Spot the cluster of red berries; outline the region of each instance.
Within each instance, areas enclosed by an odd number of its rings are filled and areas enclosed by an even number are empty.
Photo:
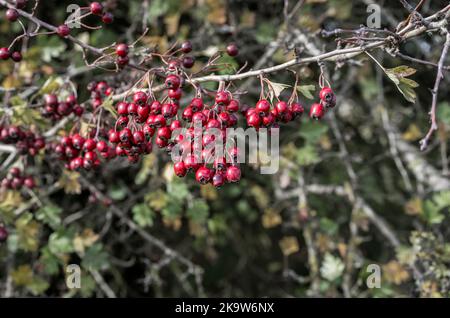
[[[6,241],[8,237],[9,234],[4,225],[0,225],[0,243],[2,243]]]
[[[109,24],[113,22],[114,18],[113,14],[104,10],[104,8],[102,4],[98,2],[92,2],[89,7],[91,13],[95,15],[103,17],[102,18],[102,22],[106,24]]]
[[[113,88],[108,85],[106,81],[102,81],[98,82],[90,82],[87,87],[88,91],[90,91],[91,95],[92,103],[93,108],[96,109],[101,106],[105,98],[111,96],[114,92]]]
[[[78,104],[76,96],[74,94],[70,94],[64,101],[59,101],[56,94],[48,94],[44,96],[44,106],[42,109],[42,113],[44,117],[49,118],[55,121],[59,120],[64,117],[69,116],[72,112],[76,117],[81,117],[84,111],[84,108]]]
[[[36,185],[36,184],[33,177],[29,176],[23,175],[21,170],[16,167],[12,167],[14,168],[11,168],[8,174],[5,178],[2,179],[1,184],[2,188],[6,189],[10,189],[19,190],[24,186],[29,189],[33,189]]]
[[[174,165],[174,171],[177,176],[182,177],[186,176],[188,172],[193,172],[197,181],[201,184],[206,184],[211,183],[216,187],[220,187],[227,182],[238,182],[241,176],[241,172],[238,162],[239,149],[236,147],[227,147],[227,133],[226,129],[236,126],[238,119],[235,113],[239,111],[239,102],[231,97],[233,96],[227,91],[221,90],[216,93],[213,106],[206,106],[201,98],[194,98],[189,105],[182,111],[182,119],[190,124],[190,127],[183,133],[178,134],[173,140],[170,148],[174,149],[174,145],[178,145],[178,153],[172,154],[172,158],[176,161]],[[223,157],[219,157],[215,152],[215,146],[220,145],[224,152]],[[209,129],[214,129],[221,134],[210,133]],[[183,157],[183,151],[188,150],[188,155]],[[222,138],[217,141],[216,138]]]
[[[319,120],[325,115],[328,110],[335,107],[336,105],[336,97],[334,93],[330,87],[325,87],[320,90],[319,97],[320,101],[319,103],[315,103],[311,106],[310,111],[310,117],[313,119]]]
[[[0,142],[7,144],[14,144],[17,149],[19,154],[25,155],[28,154],[32,156],[37,155],[38,151],[44,148],[46,144],[44,137],[38,136],[33,132],[28,130],[24,130],[19,127],[14,125],[8,126],[0,126]]]
[[[109,24],[113,22],[114,18],[113,14],[109,12],[104,11],[103,5],[101,3],[97,2],[92,2],[87,9],[88,9],[90,13],[94,15],[101,16],[102,18],[102,22],[105,24]],[[67,37],[70,33],[70,29],[68,25],[66,24],[62,24],[57,27],[56,32],[60,37]]]
[[[89,170],[94,169],[100,166],[100,157],[107,159],[111,159],[116,157],[116,153],[114,148],[109,147],[108,143],[104,140],[100,140],[98,135],[96,139],[96,135],[95,131],[91,131],[89,138],[85,138],[79,134],[76,134],[62,137],[59,143],[53,145],[53,151],[58,155],[59,159],[66,162],[65,166],[67,169],[77,171],[82,169]]]
[[[2,47],[1,49],[0,47],[0,59],[3,60],[7,60],[10,58],[15,62],[20,62],[22,59],[22,55],[20,51],[13,51],[12,53],[10,49],[6,47]],[[8,21],[13,22],[17,21],[19,17],[19,14],[17,10],[13,8],[11,8],[6,11],[5,16]],[[27,2],[27,0],[15,0],[14,3],[16,8],[18,9],[22,9],[26,6]]]
[[[297,103],[288,103],[284,101],[278,101],[275,105],[271,105],[270,102],[264,99],[260,99],[256,104],[255,107],[248,109],[245,113],[247,121],[248,126],[258,129],[261,127],[271,128],[269,127],[277,127],[279,122],[287,123],[301,116],[304,112],[304,108],[301,104]]]

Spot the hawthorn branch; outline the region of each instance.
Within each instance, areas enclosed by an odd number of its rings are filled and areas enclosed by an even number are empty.
[[[0,0],[0,4],[6,7],[11,9],[15,9],[19,14],[19,15],[36,24],[37,26],[42,27],[48,30],[57,33],[57,27],[39,19],[32,14],[17,8],[5,0]],[[98,56],[105,57],[104,50],[95,47],[88,44],[84,43],[78,39],[70,35],[64,38],[67,39],[79,46],[84,50],[89,51]],[[128,66],[135,69],[142,71],[147,71],[146,69],[138,65],[133,64],[129,62]]]
[[[444,69],[444,64],[450,45],[450,32],[446,29],[445,29],[446,39],[441,55],[438,65],[437,73],[435,83],[432,92],[432,102],[431,109],[429,113],[431,121],[431,125],[429,130],[425,137],[420,141],[420,150],[423,151],[428,147],[430,140],[433,135],[434,131],[438,129],[436,113],[437,108],[438,94],[440,83],[444,76],[443,67]]]

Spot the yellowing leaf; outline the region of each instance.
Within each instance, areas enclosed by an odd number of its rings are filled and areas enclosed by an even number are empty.
[[[213,201],[217,199],[218,197],[218,192],[216,188],[211,184],[209,184],[202,186],[200,189],[201,195],[204,199]]]
[[[15,88],[21,85],[21,84],[20,80],[16,78],[16,77],[12,75],[8,75],[4,80],[2,83],[2,87],[6,89],[10,89]]]
[[[282,219],[280,214],[275,211],[271,209],[268,209],[262,216],[262,223],[264,228],[272,228],[277,226],[282,223]]]
[[[383,275],[386,280],[391,283],[398,285],[408,280],[410,276],[408,272],[399,262],[395,261],[390,261],[390,262],[384,265],[383,266]]]
[[[77,172],[67,171],[68,170],[64,171],[57,184],[60,188],[61,186],[67,194],[80,194],[81,192],[81,185],[79,180],[81,175]]]
[[[208,9],[207,20],[212,23],[215,24],[222,24],[226,23],[226,17],[227,19],[225,1],[223,0],[206,0],[207,5]]]
[[[33,277],[33,273],[31,269],[30,265],[21,265],[16,269],[12,271],[11,276],[13,281],[16,286],[26,286],[32,282]]]
[[[416,124],[412,123],[413,124],[410,124],[406,132],[404,134],[403,132],[402,138],[407,141],[415,141],[422,137],[422,133],[421,132]]]
[[[98,234],[94,233],[92,229],[88,228],[87,228],[80,234],[75,236],[73,240],[74,250],[83,255],[85,251],[86,248],[91,246],[92,245],[98,240],[99,236]]]
[[[405,210],[406,214],[411,215],[419,215],[422,213],[423,209],[423,202],[420,198],[416,197],[408,201],[405,206]]]
[[[295,253],[299,251],[299,244],[297,238],[293,236],[285,236],[279,243],[279,245],[282,251],[283,255],[288,256]]]

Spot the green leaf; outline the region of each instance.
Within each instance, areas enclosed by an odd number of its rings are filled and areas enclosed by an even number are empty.
[[[167,218],[172,219],[174,219],[180,216],[182,212],[182,204],[178,200],[172,199],[173,200],[169,200],[166,205],[161,211],[162,215]]]
[[[38,276],[34,276],[29,284],[27,284],[27,288],[34,296],[38,296],[43,294],[49,287],[50,286],[48,282],[48,281],[43,278]]]
[[[41,221],[46,224],[48,224],[51,228],[55,229],[61,224],[61,220],[60,215],[62,211],[63,210],[59,207],[55,205],[51,204],[41,207],[36,213],[36,219]]]
[[[154,221],[153,220],[155,215],[153,211],[147,204],[143,203],[135,205],[132,209],[133,219],[139,226],[144,227],[148,226],[150,227],[152,226]]]
[[[110,113],[113,117],[117,119],[118,118],[118,114],[116,110],[113,105],[113,103],[112,96],[110,96],[102,103],[101,107],[102,107]]]
[[[406,100],[412,103],[416,102],[416,94],[413,88],[418,88],[419,84],[413,80],[405,78],[412,75],[417,71],[415,69],[408,66],[403,65],[397,67],[388,69],[384,69],[387,76],[393,81],[397,88],[402,94]]]
[[[450,206],[450,191],[444,191],[434,195],[431,199],[426,200],[424,203],[424,207],[423,216],[426,221],[430,224],[440,224],[444,220],[445,216],[442,211]]]
[[[48,246],[41,248],[41,252],[40,261],[44,266],[44,270],[47,274],[52,275],[56,275],[59,271],[60,261],[58,257],[51,253],[48,247]]]
[[[88,248],[86,251],[81,264],[85,268],[93,270],[99,270],[109,268],[108,253],[103,249],[103,245],[100,243],[96,243]]]
[[[324,124],[317,122],[308,121],[303,123],[300,129],[300,136],[301,136],[308,142],[314,143],[318,141],[328,130],[328,126]]]
[[[192,206],[187,210],[187,216],[193,221],[197,223],[202,223],[206,221],[208,217],[209,213],[209,207],[207,203],[203,200],[201,199],[197,199],[192,202]]]
[[[167,193],[168,192],[170,197],[180,201],[184,200],[188,195],[189,194],[189,190],[187,184],[178,179],[174,179],[174,181],[170,182],[168,185]]]
[[[437,119],[442,122],[449,126],[450,126],[450,103],[446,101],[444,102],[442,102],[437,105]]]
[[[62,53],[66,51],[67,46],[64,41],[61,40],[57,37],[53,36],[49,37],[41,36],[42,37],[37,37],[38,41],[37,40],[38,44],[37,46],[41,48],[41,57],[43,61],[48,62],[46,63],[51,62],[53,58],[55,58],[59,57]]]
[[[279,98],[283,90],[291,86],[286,84],[281,83],[273,82],[266,79],[267,80],[265,80],[268,85],[269,89],[269,98],[272,102],[274,98]]]
[[[310,165],[316,163],[320,161],[319,155],[316,149],[313,145],[308,144],[301,148],[297,151],[296,159],[298,164],[302,166],[305,166]]]
[[[330,219],[326,217],[324,217],[320,219],[320,228],[329,235],[334,235],[338,232],[339,226],[337,223]]]
[[[326,279],[331,282],[334,281],[340,277],[343,273],[345,267],[343,261],[339,258],[334,256],[329,253],[328,253],[326,254],[325,255],[324,260],[320,269],[321,275]]]
[[[109,197],[113,199],[114,200],[119,201],[125,199],[127,196],[127,187],[123,184],[114,184],[109,188],[108,193]]]
[[[49,251],[55,255],[60,256],[64,254],[72,253],[74,251],[73,240],[73,231],[69,231],[62,229],[56,232],[52,233],[49,238],[48,247],[49,247]]]
[[[41,95],[48,94],[52,93],[60,88],[63,83],[63,82],[62,78],[58,77],[51,77],[49,78],[48,78],[41,88],[37,93],[37,95]]]
[[[313,93],[315,90],[315,85],[300,85],[296,87],[297,91],[301,93],[302,95],[311,100],[315,98],[313,94]]]

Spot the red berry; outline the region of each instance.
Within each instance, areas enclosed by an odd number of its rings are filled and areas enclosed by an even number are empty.
[[[226,110],[229,112],[237,112],[239,109],[239,102],[237,100],[233,99],[232,99],[228,105],[226,106]]]
[[[193,67],[195,63],[195,58],[191,56],[184,56],[182,59],[182,61],[183,67],[189,69]]]
[[[61,144],[67,147],[71,147],[72,145],[72,138],[68,136],[63,136],[61,140]]]
[[[193,98],[189,106],[192,110],[193,112],[197,112],[203,109],[203,100],[200,98]]]
[[[92,151],[96,148],[97,144],[94,139],[88,138],[90,139],[86,139],[83,146],[83,150],[86,151]]]
[[[213,186],[217,187],[217,188],[221,187],[225,183],[225,179],[223,174],[221,173],[217,173],[213,176],[212,181]]]
[[[184,162],[185,166],[188,171],[197,170],[199,166],[199,160],[193,155],[188,155],[184,160]]]
[[[117,107],[117,111],[119,115],[124,116],[128,115],[128,104],[125,102],[120,102],[115,106]]]
[[[186,166],[185,168],[185,163],[182,161],[181,161],[174,164],[174,173],[179,177],[184,177],[186,175],[187,171]]]
[[[168,141],[160,138],[158,136],[155,140],[155,144],[160,148],[163,148],[167,146],[168,145]]]
[[[215,128],[219,129],[221,128],[221,124],[219,120],[215,119],[211,119],[207,121],[206,128],[209,129]]]
[[[9,235],[7,230],[6,229],[3,225],[0,225],[0,243],[2,243],[6,241],[8,237],[8,235]]]
[[[126,57],[128,55],[129,49],[128,45],[123,43],[116,45],[116,54],[121,57]]]
[[[6,12],[6,17],[10,22],[14,22],[18,20],[19,15],[18,11],[15,9],[8,9]]]
[[[148,98],[147,94],[144,92],[140,91],[133,93],[133,102],[139,105],[142,105],[146,103]]]
[[[323,105],[319,103],[315,103],[311,106],[310,113],[310,117],[313,119],[319,120],[320,119],[325,115],[325,109]]]
[[[201,112],[197,112],[193,114],[192,119],[193,123],[200,122],[202,126],[206,124],[206,120],[207,120],[205,115]]]
[[[247,116],[247,122],[248,126],[255,127],[253,128],[258,128],[260,125],[261,121],[259,115],[255,113],[254,113],[249,116]]]
[[[176,100],[179,100],[181,98],[182,94],[182,90],[179,88],[175,89],[170,89],[168,90],[168,94],[169,98]]]
[[[233,183],[233,182],[237,182],[240,180],[241,176],[241,170],[236,166],[229,166],[226,171],[226,177],[227,181]]]
[[[275,106],[275,107],[277,111],[278,115],[280,115],[287,112],[289,109],[288,105],[287,103],[283,101],[279,101]]]
[[[322,88],[319,94],[319,98],[322,100],[327,100],[330,96],[334,94],[331,88],[329,87],[326,87]]]
[[[180,129],[182,126],[180,121],[178,120],[173,120],[170,125],[171,132],[172,131],[173,131],[177,129]]]
[[[102,17],[102,22],[106,24],[111,24],[113,22],[114,18],[113,14],[109,13],[110,12],[105,12]]]
[[[304,108],[301,104],[297,103],[293,103],[290,107],[290,109],[294,118],[296,117],[300,117],[304,112]]]
[[[215,97],[215,101],[218,105],[225,106],[229,104],[231,100],[231,96],[229,92],[223,91],[218,91]]]
[[[121,142],[130,142],[132,139],[132,133],[130,129],[128,128],[124,128],[119,134],[119,138]]]
[[[117,64],[122,67],[128,64],[129,62],[129,58],[128,56],[124,56],[124,57],[119,56],[117,59]]]
[[[21,174],[21,170],[17,167],[12,167],[9,171],[10,175],[14,177],[19,177]]]
[[[146,140],[144,132],[139,130],[140,131],[135,131],[133,134],[133,142],[135,145],[139,145],[144,143]]]
[[[133,103],[129,103],[131,104],[128,104],[127,110],[128,114],[133,116],[137,114],[137,110],[138,108],[137,104]]]
[[[62,37],[66,37],[70,34],[70,30],[68,26],[65,24],[63,24],[57,27],[57,34]]]
[[[137,115],[145,121],[148,117],[150,112],[150,107],[146,104],[142,104],[144,105],[140,105],[137,110]]]
[[[157,133],[157,137],[163,140],[167,140],[171,138],[171,134],[172,132],[170,128],[166,126],[164,127],[162,127],[158,128]]]
[[[162,107],[160,102],[156,100],[152,102],[150,106],[150,113],[156,115],[161,113],[161,109]]]
[[[129,121],[129,120],[128,116],[120,116],[116,122],[116,125],[120,127],[126,127],[128,125]]]
[[[108,134],[108,138],[109,142],[113,143],[115,144],[120,142],[119,133],[117,131],[111,130]]]
[[[207,184],[212,178],[213,175],[212,170],[204,166],[202,167],[200,167],[196,172],[196,179],[199,183],[203,184]]]
[[[90,5],[90,10],[92,14],[97,15],[101,15],[103,10],[103,6],[98,2],[92,2]]]
[[[164,116],[162,115],[155,115],[153,121],[154,126],[157,127],[161,127],[166,126],[166,120]]]
[[[183,121],[184,120],[190,122],[192,121],[192,118],[194,113],[192,109],[193,108],[188,107],[186,108],[185,108],[182,114]]]
[[[275,121],[275,117],[270,113],[266,115],[267,116],[262,117],[262,125],[266,127],[271,126]]]
[[[187,40],[185,41],[181,44],[181,51],[184,53],[190,53],[192,50],[192,45],[190,41]]]
[[[10,52],[8,48],[4,47],[3,47],[1,48],[0,49],[0,59],[5,60],[7,60],[10,56]]]
[[[102,153],[107,152],[108,152],[109,148],[107,143],[104,141],[99,141],[98,143],[97,141],[96,148],[97,150]]]
[[[77,134],[72,137],[72,143],[73,147],[79,150],[82,148],[85,142],[85,140],[81,135]]]
[[[239,51],[237,45],[235,43],[231,43],[227,46],[226,50],[228,55],[233,57],[238,55]]]
[[[27,188],[31,189],[35,188],[36,185],[34,179],[32,177],[28,177],[24,179],[24,184]]]
[[[179,68],[180,64],[179,60],[175,59],[174,59],[170,61],[169,60],[168,69],[168,70],[172,71],[176,71],[177,68]]]
[[[261,100],[259,101],[258,101],[255,107],[256,111],[258,112],[260,116],[264,116],[266,114],[270,111],[270,103],[266,100]]]
[[[172,74],[172,75],[167,76],[166,81],[165,79],[165,84],[167,88],[174,89],[178,89],[176,88],[180,87],[181,81],[179,76],[177,75]]]

